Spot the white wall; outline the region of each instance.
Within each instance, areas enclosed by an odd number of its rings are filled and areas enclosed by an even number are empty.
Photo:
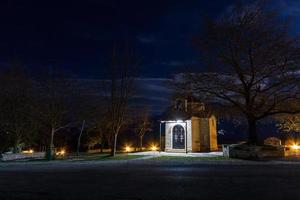
[[[187,129],[187,138],[185,138],[187,141],[188,152],[192,150],[192,145],[191,128],[191,120],[187,120],[184,122],[179,122],[169,121],[165,123],[165,150],[167,151],[177,151],[175,152],[181,151],[185,152],[185,149],[181,150],[176,149],[176,150],[173,149],[172,146],[173,143],[172,138],[173,140],[172,133],[173,127],[176,125],[180,125],[184,127],[186,133],[186,127]]]

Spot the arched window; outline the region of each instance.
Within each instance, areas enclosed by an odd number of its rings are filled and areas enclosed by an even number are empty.
[[[178,124],[174,126],[172,131],[173,143],[173,149],[184,149],[185,147],[185,131],[183,126]]]

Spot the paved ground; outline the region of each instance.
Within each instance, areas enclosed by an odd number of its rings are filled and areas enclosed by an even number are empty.
[[[184,157],[210,157],[223,156],[223,152],[216,152],[198,153],[181,153],[167,152],[149,151],[145,151],[143,152],[139,152],[127,153],[130,155],[141,155],[148,156],[143,159],[147,159],[153,157],[166,156],[170,156],[179,157],[177,156]]]
[[[300,165],[296,163],[282,164],[282,162],[255,162],[233,161],[200,161],[192,162],[136,160],[134,161],[112,161],[64,162],[52,162],[48,163],[38,162],[32,164],[26,163],[0,163],[0,200],[23,199],[38,200],[45,199],[114,199],[123,200],[130,199],[134,200],[143,199],[168,199],[172,200],[183,199],[198,199],[203,200],[208,199],[212,200],[243,199],[286,199],[300,199]]]

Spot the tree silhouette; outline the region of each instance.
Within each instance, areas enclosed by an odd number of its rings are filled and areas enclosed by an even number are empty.
[[[288,23],[282,21],[276,12],[265,9],[263,5],[259,3],[248,5],[237,5],[216,20],[206,20],[202,33],[194,38],[193,42],[199,50],[203,63],[205,67],[201,73],[185,73],[176,78],[177,88],[185,92],[190,92],[202,99],[208,102],[217,102],[234,110],[241,115],[247,120],[249,136],[248,142],[252,144],[257,144],[257,138],[256,127],[258,121],[267,117],[285,113],[298,113],[300,110],[299,106],[287,106],[292,101],[299,100],[300,96],[299,89],[299,44],[298,40],[290,35]]]

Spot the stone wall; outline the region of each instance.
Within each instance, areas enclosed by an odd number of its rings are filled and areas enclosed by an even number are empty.
[[[207,118],[200,118],[200,151],[210,151],[210,134],[209,119]]]
[[[188,152],[212,151],[218,150],[217,141],[217,130],[216,118],[213,116],[209,118],[206,118],[192,117],[191,120],[187,120],[187,142]],[[172,138],[173,140],[172,133],[173,127],[176,125],[180,125],[184,127],[186,130],[186,123],[184,122],[180,122],[170,121],[165,123],[165,151],[181,152],[185,152],[185,148],[183,149],[173,149],[172,145],[173,143]]]
[[[263,146],[259,146],[243,144],[234,144],[232,145],[223,145],[223,155],[226,157],[232,158],[249,159],[256,159],[273,158],[284,157],[285,155],[285,148],[282,146],[269,146],[265,145]]]
[[[210,135],[210,151],[214,151],[218,150],[217,137],[217,121],[215,116],[211,116],[209,119]]]
[[[35,153],[9,153],[3,154],[0,156],[0,160],[5,161],[20,160],[22,159],[43,158],[45,157],[45,152],[37,152]]]
[[[205,151],[214,151],[218,150],[217,141],[217,131],[216,118],[213,116],[209,118],[204,118],[192,117],[192,122],[193,128],[192,126],[193,135],[192,133],[193,139],[192,137],[193,146],[193,150],[194,152]]]
[[[199,152],[200,150],[200,139],[201,141],[200,136],[200,119],[198,118],[192,117],[192,151],[195,152]]]

